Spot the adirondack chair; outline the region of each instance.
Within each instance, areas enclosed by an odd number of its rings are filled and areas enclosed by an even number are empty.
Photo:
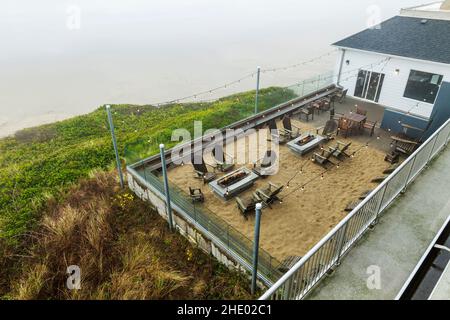
[[[236,165],[232,162],[227,162],[225,158],[225,153],[222,145],[216,145],[212,151],[213,156],[218,168],[221,172],[226,172],[231,171],[234,167]]]
[[[276,141],[281,145],[286,143],[291,140],[292,140],[288,134],[288,136],[284,135],[280,135],[280,133],[277,127],[275,120],[273,120],[269,122],[269,128],[272,138]]]
[[[335,165],[334,164],[330,159],[332,155],[332,153],[324,149],[320,154],[318,153],[314,153],[312,159],[313,162],[322,166],[325,167],[329,164]]]
[[[284,116],[282,121],[283,127],[282,131],[281,129],[281,134],[285,136],[290,140],[297,138],[300,134],[300,128],[292,124],[291,121],[290,117],[286,116]]]
[[[248,219],[248,216],[255,213],[256,205],[257,203],[261,203],[262,199],[260,198],[256,192],[254,192],[251,197],[247,198],[243,198],[237,197],[235,199],[237,206],[239,210],[246,220]]]
[[[204,202],[204,196],[200,188],[193,188],[189,187],[190,199],[191,197],[192,202]]]
[[[345,152],[347,151],[351,144],[351,142],[347,143],[342,143],[344,142],[337,141],[336,147],[329,147],[329,150],[332,155],[336,158],[340,160],[343,156],[347,157],[351,157]]]
[[[410,155],[419,147],[421,143],[417,140],[415,140],[403,135],[399,135],[395,136],[391,136],[392,141],[393,139],[394,147],[394,151],[402,153],[406,155]]]
[[[202,156],[198,156],[193,154],[192,157],[192,164],[194,168],[194,170],[198,178],[202,179],[205,184],[212,181],[216,178],[216,174],[213,172],[208,172],[208,170]]]
[[[268,150],[261,161],[254,163],[254,166],[252,170],[255,173],[259,176],[264,178],[273,174],[276,173],[274,168],[276,164],[277,160],[277,155],[275,151],[269,150]]]
[[[283,190],[284,186],[279,186],[270,182],[269,182],[268,186],[264,189],[258,189],[256,190],[256,194],[262,199],[263,205],[268,207],[271,208],[271,205],[276,201],[281,201],[281,200],[278,196],[281,191]]]
[[[324,127],[318,128],[317,128],[316,132],[317,134],[321,134],[323,136],[328,140],[334,139],[332,138],[333,134],[336,134],[338,125],[336,121],[334,120],[328,120],[325,125]],[[320,133],[320,131],[322,128],[322,133]]]
[[[415,127],[405,123],[400,124],[403,128],[403,132],[399,133],[395,136],[391,136],[392,141],[393,139],[394,151],[397,152],[402,153],[406,155],[411,155],[421,144],[422,138],[415,139],[408,136],[408,131],[411,130],[418,132],[423,132],[427,131],[432,120],[431,120],[425,129]]]

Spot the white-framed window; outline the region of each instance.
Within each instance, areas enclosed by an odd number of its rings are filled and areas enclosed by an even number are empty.
[[[381,91],[385,76],[385,74],[364,70],[359,70],[355,88],[354,96],[362,98],[371,101],[378,102],[380,97]]]

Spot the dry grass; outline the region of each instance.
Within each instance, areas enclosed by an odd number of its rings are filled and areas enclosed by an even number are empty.
[[[0,271],[9,277],[7,282],[4,278],[0,284],[4,287],[0,291],[4,298],[21,299],[211,299],[249,298],[247,291],[248,281],[241,275],[227,270],[212,259],[190,245],[184,238],[167,230],[166,223],[143,202],[133,197],[129,191],[119,191],[113,175],[97,172],[73,188],[66,199],[60,203],[52,199],[48,199],[48,206],[40,225],[36,231],[26,237],[26,245],[22,248],[20,256],[2,246],[4,258],[0,266],[6,268],[11,272]],[[67,290],[66,285],[67,276],[66,271],[69,265],[78,265],[81,269],[81,290]]]

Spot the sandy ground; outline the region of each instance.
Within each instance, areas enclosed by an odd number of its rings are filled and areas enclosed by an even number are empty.
[[[337,224],[347,214],[344,210],[348,203],[357,200],[363,192],[375,188],[377,184],[369,182],[374,178],[383,175],[382,171],[389,167],[389,163],[384,161],[384,153],[369,146],[351,140],[338,137],[339,142],[353,141],[348,153],[356,152],[353,158],[347,158],[337,166],[332,166],[330,170],[324,173],[324,169],[311,161],[311,157],[314,152],[319,152],[320,148],[303,156],[296,155],[285,145],[279,146],[279,157],[280,161],[278,173],[265,179],[259,179],[252,188],[240,194],[242,198],[248,197],[258,188],[265,188],[271,182],[286,186],[281,194],[282,203],[276,203],[271,207],[263,210],[261,230],[261,246],[280,261],[289,256],[302,256]],[[253,239],[254,225],[254,217],[245,220],[238,209],[234,198],[226,201],[213,193],[210,187],[195,177],[192,165],[188,164],[169,169],[169,180],[188,193],[188,186],[201,188],[206,197],[203,205],[226,221],[249,238]],[[242,144],[236,144],[241,156],[245,149]],[[316,177],[316,179],[301,190],[301,186]],[[327,143],[323,146],[335,146],[336,140]],[[252,161],[248,161],[246,166],[252,168]],[[205,161],[209,162],[210,156],[205,154]],[[309,130],[305,128],[305,124],[301,124],[302,131]],[[287,182],[292,179],[288,187]],[[236,168],[244,166],[239,164]],[[226,152],[229,153],[229,145]],[[302,167],[302,173],[298,173]],[[260,154],[265,153],[262,149]]]

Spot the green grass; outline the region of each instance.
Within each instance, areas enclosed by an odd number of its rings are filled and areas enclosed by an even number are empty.
[[[93,169],[110,169],[115,161],[105,110],[101,107],[91,113],[63,121],[20,131],[15,136],[0,140],[0,239],[10,242],[34,226],[38,222],[44,205],[49,197],[62,198],[68,187],[87,175]],[[251,115],[254,109],[254,90],[226,97],[212,103],[198,103],[176,104],[160,108],[152,106],[122,105],[112,105],[119,150],[123,159],[130,163],[139,159],[157,153],[159,143],[164,143],[169,147],[177,143],[171,141],[172,129],[185,128],[193,132],[193,121],[202,121],[204,130],[211,128],[220,128]],[[264,110],[295,97],[292,91],[275,87],[262,90],[260,96],[260,110]]]

